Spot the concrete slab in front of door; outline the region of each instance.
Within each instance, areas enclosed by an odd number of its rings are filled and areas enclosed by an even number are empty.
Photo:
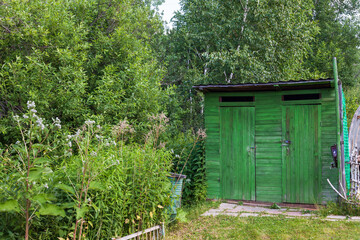
[[[325,218],[320,218],[313,213],[306,211],[308,213],[304,213],[304,208],[295,208],[290,209],[287,207],[282,207],[279,209],[271,209],[267,206],[258,206],[240,205],[232,203],[221,203],[218,209],[211,209],[201,215],[202,216],[213,216],[224,215],[238,217],[272,217],[276,216],[281,215],[287,218],[301,217],[308,218],[317,218],[332,221],[346,220],[355,221],[360,221],[360,217],[355,217],[337,216],[331,215]]]

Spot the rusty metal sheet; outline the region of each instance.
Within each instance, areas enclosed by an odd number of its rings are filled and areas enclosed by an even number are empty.
[[[352,120],[349,131],[349,144],[350,152],[351,154],[354,147],[356,143],[357,146],[359,150],[360,146],[360,106],[359,106],[354,115],[352,119]]]

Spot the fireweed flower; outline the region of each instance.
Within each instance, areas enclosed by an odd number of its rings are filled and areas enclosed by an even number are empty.
[[[199,129],[197,133],[198,136],[202,138],[206,138],[206,134],[205,130]]]

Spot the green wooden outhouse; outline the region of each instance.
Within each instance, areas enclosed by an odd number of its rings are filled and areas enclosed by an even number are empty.
[[[342,134],[342,121],[343,111],[341,83],[337,84],[334,79],[319,79],[321,80],[294,81],[250,84],[222,85],[199,85],[193,87],[204,93],[205,102],[204,113],[207,136],[205,144],[208,193],[208,198],[215,199],[250,200],[269,202],[288,203],[321,204],[330,201],[337,201],[338,197],[328,182],[327,179],[341,192],[341,184],[346,188],[345,177],[344,138]],[[332,156],[331,146],[337,150],[337,157]]]

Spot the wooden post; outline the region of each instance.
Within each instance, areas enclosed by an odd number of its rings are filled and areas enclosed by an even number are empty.
[[[338,74],[336,57],[334,57],[333,60],[333,68],[334,74],[336,101],[336,119],[337,125],[336,123],[337,134],[336,145],[337,143],[337,148],[339,163],[339,189],[342,193],[343,191],[342,187],[346,189],[345,175],[344,170],[344,165],[343,150],[342,146],[343,142],[341,142],[342,134],[341,128],[342,118],[340,110],[341,106],[340,102],[340,98],[342,97],[340,92]]]

